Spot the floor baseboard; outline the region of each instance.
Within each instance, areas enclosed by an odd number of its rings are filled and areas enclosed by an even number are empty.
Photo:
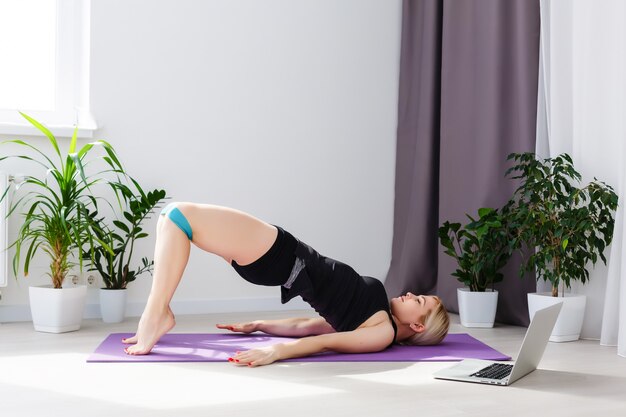
[[[174,313],[180,315],[206,314],[239,312],[280,311],[310,309],[309,305],[299,298],[291,300],[288,304],[282,305],[279,298],[273,297],[264,297],[264,298],[190,300],[182,301],[172,301],[171,306]],[[9,305],[0,307],[0,323],[32,321],[29,305]],[[126,310],[126,317],[139,317],[143,311],[145,303],[141,302],[128,302]],[[99,303],[87,303],[85,307],[83,318],[88,319],[101,318]]]

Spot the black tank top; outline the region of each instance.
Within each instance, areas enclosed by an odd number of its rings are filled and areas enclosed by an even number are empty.
[[[307,245],[299,241],[296,250],[296,265],[289,280],[281,288],[281,300],[283,304],[299,295],[308,303],[338,332],[355,330],[369,318],[378,311],[385,311],[389,317],[394,330],[394,339],[390,345],[394,343],[398,331],[391,313],[388,298],[383,284],[377,279],[360,275],[351,267],[341,262],[323,256]]]

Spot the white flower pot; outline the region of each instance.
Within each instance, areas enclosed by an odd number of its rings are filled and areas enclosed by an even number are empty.
[[[484,292],[473,292],[466,288],[458,288],[457,293],[460,319],[461,323],[464,327],[493,327],[497,307],[498,291],[492,291],[488,289]]]
[[[99,290],[101,316],[103,321],[107,323],[118,323],[123,321],[125,317],[125,313],[127,296],[127,289],[109,289],[103,288]]]
[[[549,340],[553,342],[562,342],[579,340],[579,338],[583,323],[586,301],[586,295],[570,294],[565,294],[565,297],[552,297],[550,292],[544,293],[528,293],[528,302],[529,314],[531,321],[537,310],[562,302],[564,303]]]
[[[30,305],[33,324],[36,331],[52,333],[61,333],[73,331],[80,329],[84,310],[87,286],[82,286],[68,287],[59,289],[55,289],[51,284],[44,286],[29,286]]]

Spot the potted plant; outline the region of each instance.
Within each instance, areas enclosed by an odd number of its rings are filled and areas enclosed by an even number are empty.
[[[516,243],[519,248],[522,243],[535,251],[528,256],[524,256],[524,261],[520,269],[520,276],[526,271],[535,271],[537,279],[551,282],[551,293],[534,293],[528,295],[530,319],[538,308],[560,302],[565,302],[551,336],[550,341],[569,341],[578,339],[581,331],[586,301],[585,296],[565,292],[565,287],[569,288],[572,281],[579,281],[584,284],[589,278],[588,263],[595,265],[599,257],[606,264],[604,250],[611,243],[614,226],[614,214],[619,200],[612,187],[596,179],[582,188],[576,186],[581,180],[581,175],[574,169],[571,157],[567,154],[541,160],[532,153],[513,153],[507,158],[516,164],[506,171],[506,175],[521,180],[521,184],[506,207]],[[559,297],[559,285],[562,290]]]
[[[497,307],[498,293],[493,287],[495,283],[502,281],[503,275],[499,272],[506,264],[511,255],[512,249],[502,214],[498,210],[490,208],[482,208],[477,211],[479,216],[477,220],[468,215],[470,222],[464,226],[459,223],[451,223],[447,221],[439,228],[439,237],[445,253],[455,259],[458,267],[452,275],[457,277],[458,281],[464,284],[465,288],[457,288],[457,294],[461,324],[466,327],[493,327]]]
[[[16,239],[9,248],[16,248],[13,260],[13,271],[17,279],[22,259],[24,277],[28,276],[31,262],[36,255],[43,252],[49,259],[49,275],[53,285],[29,287],[30,304],[34,327],[38,331],[58,333],[80,329],[83,314],[86,286],[64,286],[64,281],[70,269],[76,266],[76,258],[82,270],[81,250],[85,245],[91,253],[97,238],[90,231],[87,215],[90,206],[95,205],[96,201],[89,188],[101,180],[104,172],[121,169],[113,147],[104,141],[89,143],[77,150],[77,128],[70,141],[67,154],[62,154],[57,140],[47,128],[26,114],[20,114],[47,137],[53,154],[59,158],[56,162],[36,146],[21,140],[10,140],[0,143],[26,148],[30,153],[0,157],[0,161],[10,158],[19,158],[33,164],[41,170],[41,175],[26,175],[12,181],[15,186],[7,217],[20,207],[23,220]],[[96,160],[105,162],[106,170],[90,174],[85,171],[86,164]],[[103,148],[107,154],[90,159],[95,148]],[[9,187],[2,195],[2,199],[8,196]]]
[[[144,272],[152,272],[153,262],[144,257],[141,265],[136,269],[131,269],[135,241],[148,236],[141,227],[142,223],[166,196],[166,192],[158,189],[145,193],[138,183],[131,178],[131,182],[136,190],[134,193],[131,188],[120,181],[111,184],[115,190],[121,204],[122,216],[113,221],[111,226],[106,222],[105,217],[97,217],[97,212],[90,213],[90,218],[94,221],[93,230],[99,241],[105,244],[95,244],[93,255],[86,251],[82,257],[92,260],[89,270],[98,271],[103,280],[105,287],[100,289],[100,308],[103,321],[110,323],[122,322],[124,318],[127,294],[126,286]]]

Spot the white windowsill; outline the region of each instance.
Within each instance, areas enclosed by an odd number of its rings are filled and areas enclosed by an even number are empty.
[[[39,136],[46,137],[43,133],[30,124],[26,123],[22,124],[14,123],[0,122],[0,135],[7,135],[12,136],[16,135],[21,136]],[[75,126],[70,124],[51,125],[45,124],[45,125],[52,133],[56,138],[71,138],[74,132]],[[79,126],[78,133],[78,138],[93,138],[94,133],[98,128],[97,124],[93,120],[92,123],[86,123]]]

